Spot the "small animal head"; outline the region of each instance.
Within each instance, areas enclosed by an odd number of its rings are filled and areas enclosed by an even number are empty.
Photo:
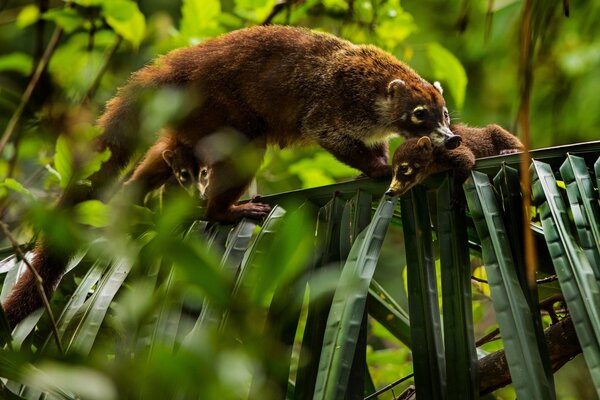
[[[181,187],[194,198],[198,192],[200,197],[204,197],[204,194],[208,179],[208,168],[200,165],[199,161],[194,155],[192,150],[183,146],[179,146],[173,150],[167,150],[163,151],[162,156],[164,160],[171,169],[174,178],[177,184]]]
[[[443,95],[443,90],[439,81],[432,84],[422,79],[406,81],[399,79],[394,79],[387,86],[387,102],[394,127],[398,130],[399,133],[407,138],[429,136],[434,145],[439,146],[443,145],[449,149],[456,148],[461,142],[461,138],[453,134],[450,128],[450,119]]]
[[[428,175],[428,170],[430,165],[433,160],[433,147],[431,139],[427,136],[419,138],[412,138],[407,140],[398,147],[394,154],[392,164],[393,174],[393,178],[389,188],[386,193],[388,195],[402,195],[416,185],[422,182]]]

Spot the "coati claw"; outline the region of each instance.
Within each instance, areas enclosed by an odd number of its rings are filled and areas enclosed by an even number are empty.
[[[232,207],[230,210],[231,215],[237,215],[239,219],[246,217],[256,219],[264,219],[268,215],[271,210],[271,206],[263,203],[258,203],[251,202]]]
[[[516,149],[509,149],[501,150],[499,154],[501,155],[505,155],[517,153],[523,150],[519,149],[515,148]]]

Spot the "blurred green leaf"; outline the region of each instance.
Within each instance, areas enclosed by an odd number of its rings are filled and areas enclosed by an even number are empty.
[[[434,42],[427,44],[426,50],[428,58],[433,70],[434,77],[442,81],[449,89],[457,108],[461,109],[464,103],[467,83],[468,79],[464,68],[460,61],[449,51],[438,43]]]
[[[222,32],[220,27],[218,18],[221,13],[221,4],[219,0],[183,0],[181,11],[182,17],[180,24],[180,33],[193,41],[196,41],[203,38],[216,35]]]
[[[25,53],[18,52],[14,52],[9,54],[0,56],[0,71],[15,71],[25,76],[29,75],[31,73],[33,66],[33,61],[31,56]]]
[[[277,0],[235,0],[235,12],[242,17],[250,20],[256,22],[260,22],[264,21],[271,11],[276,4]]]
[[[35,387],[42,388],[60,394],[72,392],[83,398],[93,400],[110,400],[118,398],[118,394],[114,385],[108,377],[96,370],[82,366],[75,366],[61,363],[51,362],[44,362],[37,367],[30,370],[26,375],[26,380]]]
[[[66,137],[62,135],[57,138],[54,160],[54,165],[56,170],[60,176],[60,180],[59,185],[64,189],[70,181],[73,175],[73,155],[71,151],[71,147]]]
[[[105,204],[98,200],[89,200],[84,202],[77,204],[75,209],[78,222],[94,227],[106,227],[110,225],[111,219],[111,209]]]
[[[7,178],[2,181],[0,181],[0,187],[4,187],[11,190],[21,194],[23,194],[31,196],[31,192],[20,183],[16,180],[12,178]]]
[[[33,4],[29,4],[22,8],[17,17],[16,24],[17,27],[22,29],[37,22],[40,16],[40,11],[37,5]]]
[[[103,163],[109,160],[111,155],[111,150],[107,149],[100,153],[93,153],[92,159],[86,160],[84,164],[79,166],[78,170],[77,179],[80,180],[89,178],[89,177],[100,169]]]
[[[63,28],[66,33],[72,33],[84,23],[84,18],[78,14],[76,10],[72,8],[55,8],[51,9],[43,14],[42,18],[46,20],[52,21],[62,28]]]
[[[111,0],[109,1],[104,1],[102,5],[104,15],[108,24],[113,28],[115,32],[131,43],[137,48],[140,44],[144,37],[146,28],[146,21],[144,16],[139,9],[137,3],[130,0]]]

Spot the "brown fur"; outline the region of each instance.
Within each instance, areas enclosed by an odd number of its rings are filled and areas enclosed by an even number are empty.
[[[173,170],[162,156],[167,151],[175,151],[178,145],[191,149],[207,168],[205,191],[207,202],[207,219],[229,223],[245,217],[263,218],[268,212],[269,206],[258,203],[234,205],[251,181],[259,167],[267,144],[283,147],[293,144],[317,144],[331,152],[336,158],[373,178],[392,174],[388,164],[387,135],[395,133],[410,137],[429,135],[438,145],[451,135],[445,103],[440,91],[391,55],[373,46],[358,46],[330,35],[292,27],[269,26],[243,29],[204,42],[196,46],[173,51],[133,74],[130,80],[107,105],[98,122],[103,131],[96,144],[99,150],[110,148],[112,156],[92,178],[92,189],[73,186],[65,191],[60,204],[70,206],[87,199],[97,197],[128,163],[137,150],[142,122],[143,99],[162,89],[175,90],[186,95],[186,111],[165,126],[161,137],[152,145],[126,186],[138,185],[144,191],[156,188],[172,176]],[[62,274],[69,255],[59,249],[48,248],[41,243],[35,251],[34,266],[41,273],[50,294]],[[21,278],[4,306],[12,327],[42,302],[32,289],[31,278]]]
[[[452,125],[452,129],[454,133],[461,136],[463,144],[454,149],[447,149],[437,146],[432,146],[431,142],[428,137],[408,139],[398,147],[393,156],[393,168],[394,174],[392,182],[387,193],[391,195],[402,195],[411,188],[425,180],[429,175],[446,170],[452,169],[455,183],[460,186],[468,177],[476,158],[505,154],[522,150],[523,146],[517,137],[497,125],[489,125],[484,128],[474,128],[463,125]]]

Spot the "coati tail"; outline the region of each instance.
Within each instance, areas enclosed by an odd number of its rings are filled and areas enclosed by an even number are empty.
[[[102,151],[108,148],[111,152],[111,157],[102,166],[99,171],[90,177],[91,187],[78,184],[68,185],[58,202],[56,207],[68,209],[86,200],[97,198],[107,186],[113,182],[120,172],[128,163],[135,149],[137,142],[136,136],[139,129],[139,119],[131,86],[121,90],[117,96],[107,104],[107,109],[99,120],[99,124],[103,129],[103,133],[96,139],[95,146],[97,151]],[[52,246],[50,241],[41,239],[34,250],[34,255],[31,264],[41,277],[46,296],[50,299],[61,277],[72,254],[72,250]],[[7,316],[10,326],[13,327],[43,304],[35,284],[35,277],[28,269],[20,277],[6,300],[2,305]]]
[[[28,268],[27,268],[17,281],[9,296],[3,304],[4,309],[10,326],[13,327],[35,310],[43,306],[43,302],[37,289],[34,276]],[[63,274],[69,258],[68,254],[53,251],[42,242],[39,243],[34,251],[35,254],[31,262],[31,266],[36,269],[42,280],[42,285],[48,299],[49,299]]]

